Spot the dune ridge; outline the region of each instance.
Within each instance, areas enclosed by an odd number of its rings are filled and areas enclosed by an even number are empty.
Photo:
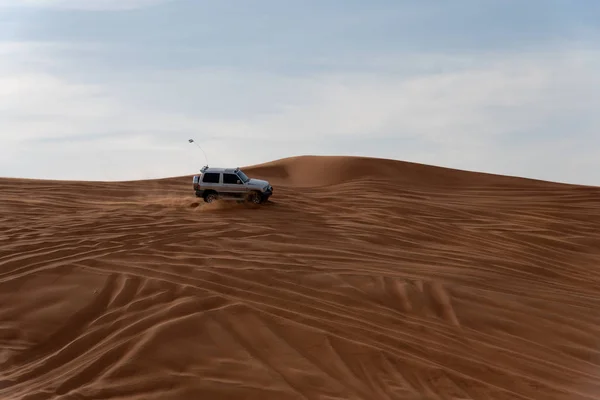
[[[258,207],[229,203],[205,204],[193,196],[190,176],[157,180],[124,182],[71,182],[0,179],[0,396],[4,399],[312,399],[598,399],[600,391],[600,189],[369,158],[308,156],[290,158],[243,168],[249,176],[269,179],[276,188],[271,202]]]

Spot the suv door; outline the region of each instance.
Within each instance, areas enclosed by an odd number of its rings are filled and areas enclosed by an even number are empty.
[[[239,196],[243,194],[245,190],[245,188],[243,184],[237,175],[233,173],[223,173],[223,191],[236,196]]]
[[[205,172],[202,177],[202,179],[201,188],[206,190],[207,189],[212,189],[218,191],[219,191],[220,176],[221,174],[217,172]]]

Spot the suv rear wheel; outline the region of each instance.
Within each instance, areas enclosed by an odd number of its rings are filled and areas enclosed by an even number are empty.
[[[217,200],[218,198],[217,193],[213,192],[208,192],[204,197],[205,202],[210,203],[211,203]]]

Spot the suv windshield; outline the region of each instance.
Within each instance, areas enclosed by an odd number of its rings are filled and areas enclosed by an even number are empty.
[[[245,183],[249,181],[249,179],[240,169],[237,173],[237,174],[243,183]]]

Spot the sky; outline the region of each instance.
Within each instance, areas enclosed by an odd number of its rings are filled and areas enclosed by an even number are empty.
[[[206,163],[202,151],[187,141],[193,137],[206,153],[210,166],[245,166],[297,155],[355,155],[396,159],[447,167],[577,184],[600,185],[600,1],[594,0],[368,0],[254,0],[0,0],[0,176],[49,179],[108,180],[146,179],[194,174]]]

